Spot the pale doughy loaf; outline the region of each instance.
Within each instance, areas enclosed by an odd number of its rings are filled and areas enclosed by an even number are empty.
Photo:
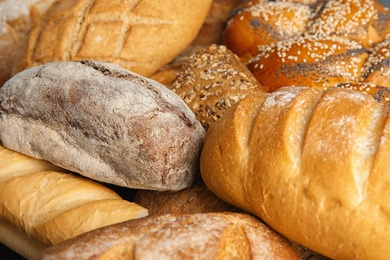
[[[45,250],[34,259],[128,259],[255,259],[284,259],[288,260],[299,259],[297,252],[291,243],[254,217],[244,214],[222,212],[218,213],[180,214],[168,214],[148,217],[124,222],[90,232],[59,244]]]
[[[206,185],[219,197],[232,204],[253,213],[261,218],[273,228],[290,239],[329,257],[337,259],[380,259],[390,254],[390,217],[389,190],[390,180],[388,159],[390,155],[390,122],[384,107],[369,96],[355,91],[339,88],[330,88],[325,91],[306,87],[285,87],[267,95],[251,96],[242,101],[211,126],[207,133],[201,157],[201,174]]]
[[[121,66],[144,76],[150,75],[169,62],[188,46],[196,36],[203,23],[213,0],[133,0],[129,1],[119,0],[115,1],[97,0],[68,0],[55,2],[30,33],[28,50],[18,70],[55,61],[88,59],[115,63]]]
[[[199,176],[199,158],[205,132],[193,113],[181,98],[159,83],[138,75],[113,64],[88,61],[77,62],[64,61],[50,63],[23,71],[12,78],[0,89],[0,136],[4,146],[36,158],[44,159],[64,168],[78,173],[96,180],[126,187],[162,190],[179,190],[192,185]]]
[[[45,161],[39,160],[23,155],[0,146],[0,231],[0,241],[26,258],[32,257],[44,248],[91,230],[112,224],[136,218],[148,216],[148,210],[135,203],[124,200],[116,193],[102,185],[80,176],[72,175]]]

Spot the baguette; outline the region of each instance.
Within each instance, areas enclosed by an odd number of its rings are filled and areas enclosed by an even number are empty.
[[[299,255],[290,242],[269,228],[256,218],[246,214],[220,212],[218,213],[179,214],[171,214],[157,215],[112,225],[82,235],[56,245],[41,252],[35,259],[161,259],[285,259],[299,259]]]
[[[0,89],[0,137],[5,147],[39,159],[43,159],[61,167],[93,179],[124,187],[163,190],[179,190],[192,185],[199,176],[199,158],[205,131],[193,113],[181,98],[159,83],[124,69],[114,64],[89,61],[74,62],[70,61],[50,63],[23,71],[12,78]]]
[[[104,226],[135,218],[139,218],[148,215],[148,210],[136,204],[122,199],[118,194],[102,185],[86,178],[68,173],[47,162],[23,155],[0,146],[0,217],[1,229],[5,231],[0,233],[0,241],[25,257],[31,257],[44,248],[88,231]],[[10,232],[14,235],[9,236]]]
[[[390,219],[389,188],[390,124],[385,107],[366,94],[342,88],[330,88],[325,91],[308,87],[285,87],[267,95],[252,96],[245,99],[227,113],[208,129],[201,157],[201,174],[206,185],[218,196],[229,203],[257,215],[278,232],[300,244],[333,259],[380,259],[390,254]]]

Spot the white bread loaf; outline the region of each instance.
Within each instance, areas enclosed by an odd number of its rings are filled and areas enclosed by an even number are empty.
[[[255,260],[262,259],[284,259],[288,260],[299,259],[297,252],[290,242],[269,228],[256,218],[246,214],[221,212],[217,213],[179,214],[168,214],[152,216],[140,219],[128,221],[93,231],[63,242],[45,250],[34,259],[159,259],[251,259]]]
[[[122,199],[118,194],[102,185],[88,179],[61,171],[55,166],[45,161],[39,160],[23,155],[0,146],[0,231],[0,241],[25,257],[32,257],[44,248],[91,230],[123,221],[148,216],[148,210],[136,204]]]
[[[219,197],[232,204],[255,214],[276,230],[290,239],[329,257],[337,259],[382,259],[390,254],[390,206],[389,199],[390,172],[388,160],[390,153],[390,122],[384,106],[365,94],[341,88],[330,88],[326,91],[307,87],[284,87],[268,95],[252,96],[245,99],[233,108],[210,127],[207,133],[201,157],[201,174],[206,185]]]
[[[32,30],[29,37],[28,48],[19,70],[55,61],[88,59],[114,63],[144,76],[150,75],[172,60],[191,43],[199,31],[211,6],[212,0],[125,0],[110,1],[102,0],[69,0],[55,2]]]
[[[23,71],[12,78],[0,89],[0,137],[5,147],[39,159],[44,159],[64,168],[96,180],[126,187],[162,190],[179,190],[192,185],[199,176],[199,158],[205,131],[192,112],[181,98],[159,83],[133,73],[114,64],[85,61],[79,62],[66,61],[50,63]]]

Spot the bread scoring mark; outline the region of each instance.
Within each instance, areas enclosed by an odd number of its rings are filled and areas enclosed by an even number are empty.
[[[99,10],[99,4],[105,1],[99,0],[92,0],[92,5],[88,13],[83,14],[84,18],[81,29],[78,34],[78,45],[73,47],[71,53],[71,57],[80,59],[90,57],[90,50],[88,50],[88,46],[94,45],[99,46],[99,41],[103,40],[110,43],[105,46],[116,46],[111,50],[107,49],[104,55],[119,63],[131,63],[131,61],[121,58],[120,55],[126,49],[125,45],[134,26],[151,25],[168,25],[173,23],[173,21],[154,17],[150,17],[142,15],[138,15],[135,11],[138,5],[142,3],[142,0],[132,1],[122,1],[121,4],[121,12],[108,16],[106,10]],[[104,31],[99,30],[100,24],[106,26],[110,24],[114,25],[113,30],[117,31],[117,35],[113,37],[107,38]]]

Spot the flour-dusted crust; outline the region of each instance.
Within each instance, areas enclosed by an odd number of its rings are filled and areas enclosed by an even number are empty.
[[[247,97],[211,126],[207,132],[201,158],[201,174],[206,185],[219,197],[232,204],[255,214],[280,233],[292,240],[333,259],[379,259],[390,254],[389,248],[390,238],[390,217],[389,188],[390,122],[385,107],[364,93],[340,88],[330,88],[325,91],[308,87],[284,87],[268,95]]]
[[[56,62],[29,69],[13,77],[0,91],[0,137],[6,147],[37,158],[42,158],[62,167],[79,173],[93,179],[126,187],[163,190],[178,190],[192,185],[198,177],[199,157],[205,131],[194,115],[181,98],[159,83],[152,81],[112,64],[88,61],[70,62]]]
[[[96,230],[59,244],[44,251],[34,259],[73,259],[77,258],[84,259],[105,259],[109,258],[116,259],[249,259],[300,259],[297,252],[290,242],[272,230],[258,219],[246,214],[221,212],[219,213],[180,214],[169,214],[152,216],[136,220],[129,221]]]

